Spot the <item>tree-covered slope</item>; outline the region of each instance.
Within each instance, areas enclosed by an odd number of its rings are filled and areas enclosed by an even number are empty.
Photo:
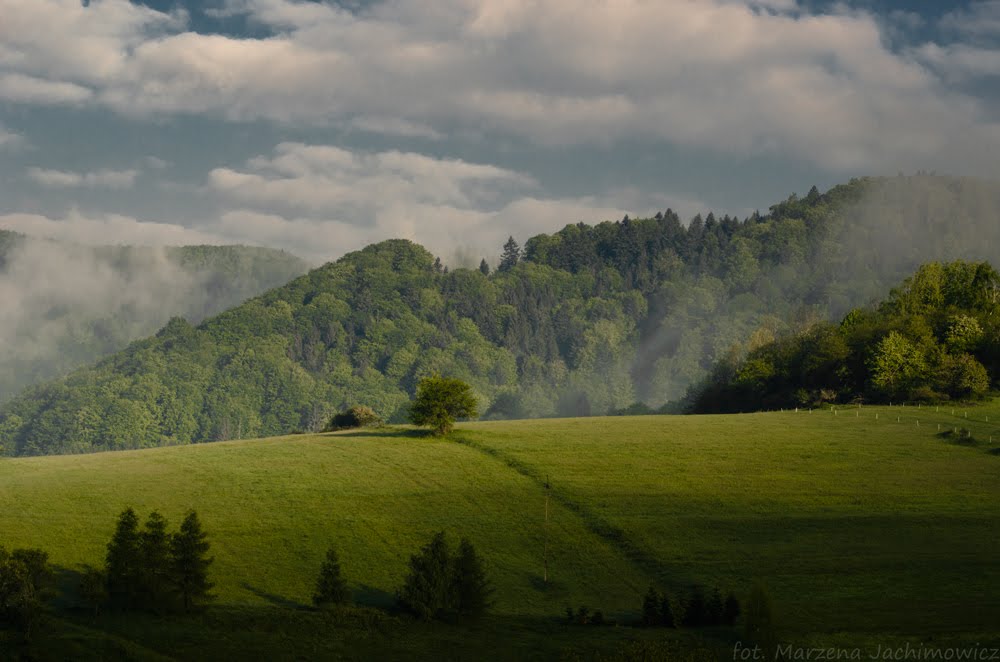
[[[933,259],[988,258],[1000,234],[994,211],[1000,208],[1000,187],[992,182],[924,176],[855,180],[821,195],[816,189],[744,219],[697,217],[685,225],[672,210],[647,219],[569,225],[557,233],[528,239],[522,259],[511,249],[498,272],[443,268],[429,252],[399,239],[368,247],[194,327],[177,318],[158,333],[95,366],[28,392],[0,410],[0,440],[7,453],[27,454],[127,448],[274,434],[318,428],[335,409],[366,404],[391,420],[402,419],[418,378],[436,371],[471,382],[488,417],[578,416],[657,406],[680,398],[723,357],[740,355],[783,335],[835,318],[874,299],[922,263]]]
[[[220,312],[270,288],[285,283],[308,270],[305,262],[283,251],[239,246],[195,246],[159,249],[125,246],[89,247],[32,238],[0,230],[0,403],[26,386],[58,376],[124,348],[130,341],[152,334],[175,314],[197,321]]]
[[[694,398],[692,409],[699,412],[730,412],[842,402],[933,401],[982,398],[1000,376],[1000,275],[987,263],[954,262],[945,264],[933,262],[923,266],[890,294],[887,300],[877,307],[853,309],[840,323],[820,323],[803,333],[786,336],[753,350],[744,360],[722,361]]]

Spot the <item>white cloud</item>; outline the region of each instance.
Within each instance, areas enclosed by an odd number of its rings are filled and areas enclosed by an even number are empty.
[[[551,232],[571,223],[620,218],[626,213],[646,214],[669,206],[684,213],[704,210],[704,203],[686,198],[661,195],[650,196],[629,188],[602,196],[573,199],[553,199],[539,196],[536,183],[523,174],[494,166],[395,151],[375,153],[353,151],[334,146],[285,143],[278,145],[272,155],[253,158],[242,167],[215,168],[209,175],[207,187],[236,208],[224,213],[213,232],[235,240],[279,246],[316,261],[326,261],[366,244],[392,237],[407,238],[422,244],[446,258],[460,253],[494,257],[510,233],[525,239],[539,232]]]
[[[88,215],[74,209],[61,218],[52,218],[44,215],[20,213],[0,215],[0,227],[28,235],[88,245],[100,245],[112,243],[126,245],[169,246],[174,245],[219,244],[228,243],[225,238],[207,231],[164,222],[143,221],[127,216],[111,214]]]
[[[87,88],[70,82],[46,80],[41,78],[19,74],[0,75],[0,99],[21,103],[50,104],[76,104],[91,98],[92,92]]]
[[[941,20],[941,26],[961,34],[982,37],[1000,36],[1000,0],[979,0],[968,6],[945,14]]]
[[[884,28],[873,14],[841,7],[815,16],[793,0],[603,1],[555,0],[443,0],[431,4],[400,0],[384,0],[352,13],[333,4],[284,0],[233,0],[221,11],[240,15],[272,34],[262,39],[190,33],[183,15],[168,15],[122,0],[95,0],[83,9],[77,0],[0,0],[2,59],[16,74],[93,91],[91,100],[131,116],[204,112],[235,120],[266,119],[299,125],[336,124],[391,135],[433,138],[464,131],[481,131],[546,145],[608,143],[628,139],[658,141],[742,157],[766,154],[804,160],[832,170],[996,169],[996,127],[984,102],[947,86],[950,79],[914,53],[894,53],[886,47]],[[971,21],[957,13],[948,21],[958,29]],[[987,29],[990,15],[974,17],[980,31]],[[982,57],[969,66],[992,66]],[[996,1],[977,6],[993,12]]]
[[[138,170],[114,170],[104,169],[83,173],[29,167],[26,174],[30,179],[43,186],[50,188],[71,188],[76,187],[122,189],[127,189],[132,187],[138,174]]]

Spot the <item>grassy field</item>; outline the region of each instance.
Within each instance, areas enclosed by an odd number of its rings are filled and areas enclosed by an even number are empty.
[[[674,592],[696,582],[745,595],[754,580],[767,585],[784,641],[848,646],[910,641],[977,643],[1000,640],[1000,404],[970,409],[895,407],[719,416],[566,419],[463,424],[449,440],[432,439],[409,429],[299,436],[105,454],[0,460],[0,540],[9,547],[34,546],[49,550],[53,563],[70,570],[82,563],[100,564],[118,512],[129,504],[143,517],[156,508],[176,525],[188,508],[197,508],[212,542],[218,607],[213,618],[243,618],[247,612],[288,613],[306,604],[326,546],[335,545],[358,602],[375,608],[391,605],[409,556],[438,529],[469,537],[486,558],[497,590],[495,616],[478,636],[495,650],[571,649],[577,633],[556,624],[566,605],[587,605],[623,622],[637,618],[642,595],[651,582]],[[403,645],[400,651],[445,644],[458,657],[457,631],[440,628],[426,641],[403,619],[392,630],[425,642]],[[141,637],[159,654],[177,650],[167,624],[151,625]],[[648,631],[614,627],[593,635],[601,646],[629,638],[650,639]],[[549,583],[542,582],[546,480],[550,483]],[[130,629],[106,620],[101,627],[128,642]],[[941,437],[937,426],[970,431],[973,438]],[[736,633],[710,633],[720,647]]]

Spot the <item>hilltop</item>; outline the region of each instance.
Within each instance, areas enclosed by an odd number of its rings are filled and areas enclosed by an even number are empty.
[[[992,182],[921,175],[912,177],[858,179],[821,194],[816,188],[744,219],[699,215],[686,224],[670,209],[651,218],[569,225],[555,234],[532,237],[521,248],[512,241],[498,270],[447,269],[429,251],[404,240],[391,240],[360,250],[195,326],[182,319],[171,320],[158,334],[67,378],[29,390],[0,409],[0,441],[6,453],[20,455],[134,448],[318,430],[335,410],[358,404],[370,406],[390,421],[401,421],[419,377],[437,371],[472,383],[488,418],[579,416],[656,409],[678,399],[724,357],[741,353],[874,300],[924,262],[936,259],[991,257],[1000,229],[994,220],[1000,205],[1000,186]]]
[[[7,400],[27,386],[60,376],[125,348],[129,342],[153,333],[176,314],[196,322],[232,307],[257,294],[284,283],[307,270],[306,262],[283,251],[243,246],[189,246],[158,249],[134,246],[84,246],[58,241],[34,238],[0,229],[0,288],[5,310],[0,315],[0,402]]]

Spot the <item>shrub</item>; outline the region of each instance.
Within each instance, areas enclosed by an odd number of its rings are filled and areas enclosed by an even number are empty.
[[[382,424],[382,419],[374,410],[366,406],[355,406],[333,416],[324,430],[326,432],[367,427],[376,427]]]

